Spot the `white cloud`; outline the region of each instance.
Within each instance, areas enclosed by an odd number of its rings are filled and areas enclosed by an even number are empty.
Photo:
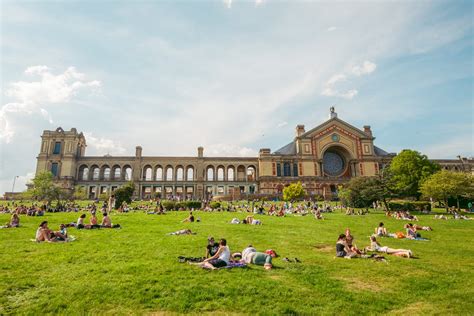
[[[284,121],[277,124],[278,129],[279,128],[283,127],[289,124],[287,123],[289,122]]]
[[[327,30],[329,32],[330,32],[334,31],[338,29],[338,27],[334,26],[330,26],[332,27],[328,27]]]
[[[233,0],[223,0],[224,5],[229,9],[233,6],[232,5]]]
[[[265,0],[255,0],[255,6],[259,6],[265,3]]]
[[[204,146],[204,156],[215,157],[257,157],[257,151],[251,148],[247,147],[240,146],[232,144],[211,144],[213,145]]]
[[[53,123],[52,117],[45,107],[56,104],[63,104],[69,102],[81,91],[93,91],[101,86],[101,82],[96,80],[88,81],[85,80],[85,75],[77,71],[75,67],[69,67],[63,73],[56,75],[52,73],[50,68],[43,65],[29,67],[24,71],[27,76],[40,77],[34,81],[19,81],[10,83],[5,93],[13,102],[4,104],[0,109],[0,141],[10,142],[15,133],[15,128],[9,118],[13,113],[22,114],[29,114],[38,113],[51,124]]]
[[[338,97],[343,98],[349,100],[354,98],[358,94],[358,90],[354,89],[350,89],[344,92],[342,92],[334,86],[338,83],[347,81],[349,77],[357,77],[369,74],[376,70],[376,64],[369,61],[365,61],[360,65],[351,66],[350,70],[343,73],[333,75],[328,79],[324,85],[321,95],[333,97]]]
[[[369,61],[363,61],[365,62],[361,65],[359,65],[353,66],[351,72],[356,76],[361,76],[363,75],[372,73],[376,68],[376,64]]]
[[[29,172],[24,175],[20,175],[14,180],[15,175],[10,178],[4,178],[0,180],[0,188],[4,188],[4,190],[0,191],[0,197],[5,192],[11,192],[13,188],[15,193],[16,192],[21,192],[26,190],[26,184],[28,183],[34,178],[35,174],[34,172]],[[15,182],[14,185],[14,189],[13,186],[13,182]]]
[[[425,154],[430,158],[434,159],[439,158],[449,158],[453,159],[459,155],[466,157],[473,157],[474,151],[473,138],[471,133],[470,138],[468,134],[466,137],[459,137],[457,136],[451,139],[449,139],[433,144],[426,146],[420,148],[420,151]]]
[[[86,139],[87,146],[92,148],[92,156],[93,155],[103,155],[107,154],[114,155],[121,155],[125,154],[126,150],[125,149],[120,142],[114,141],[114,140],[101,137],[96,137],[91,133],[86,132],[84,135]]]

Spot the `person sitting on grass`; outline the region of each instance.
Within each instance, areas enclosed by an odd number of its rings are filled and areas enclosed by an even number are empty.
[[[386,246],[381,246],[377,241],[375,236],[371,236],[370,239],[370,246],[365,249],[369,251],[381,252],[389,254],[394,254],[392,255],[410,258],[412,257],[412,252],[411,250],[401,249],[396,249],[390,248]]]
[[[92,229],[96,228],[100,228],[102,226],[98,224],[98,221],[95,213],[93,214],[92,214],[90,219],[90,223],[89,227]]]
[[[48,223],[47,221],[43,221],[39,226],[36,232],[35,240],[38,242],[44,242],[42,241],[51,242],[55,241],[51,236],[52,232],[51,231],[48,227]]]
[[[56,240],[61,241],[67,241],[68,236],[67,233],[66,226],[64,224],[60,224],[60,228],[59,231],[56,231],[53,233]]]
[[[336,257],[344,258],[345,257],[349,258],[354,257],[357,255],[357,254],[353,252],[348,248],[346,240],[346,235],[344,234],[340,234],[336,243]]]
[[[354,237],[351,235],[350,230],[348,227],[345,232],[346,240],[346,244],[348,249],[350,253],[354,253],[358,255],[362,254],[362,252],[358,249],[356,245],[353,244]]]
[[[215,270],[216,269],[227,266],[230,262],[230,251],[229,247],[228,247],[225,239],[221,239],[219,243],[219,248],[215,255],[211,257],[204,260],[200,265],[204,268]]]
[[[103,218],[100,227],[105,228],[119,228],[121,227],[120,224],[115,224],[113,225],[110,218],[107,213],[103,213]]]
[[[242,251],[242,259],[248,264],[252,263],[252,264],[265,266],[263,267],[267,270],[273,269],[272,268],[272,256],[268,254],[261,252],[257,252],[255,248],[251,245],[250,245]]]
[[[217,252],[219,248],[219,244],[216,242],[215,241],[214,236],[213,238],[212,236],[208,238],[208,244],[206,248],[206,256],[204,257],[208,258],[214,256]]]
[[[20,219],[17,213],[13,213],[11,217],[10,222],[6,223],[4,226],[0,226],[0,228],[15,228],[19,227]]]
[[[78,219],[76,224],[76,228],[78,229],[82,229],[85,228],[84,219],[85,221],[86,215],[87,214],[82,214]]]
[[[319,220],[323,220],[324,219],[319,209],[317,211],[316,210],[314,214],[315,218],[315,219]]]
[[[189,215],[189,216],[182,221],[183,222],[194,222],[195,219],[193,214],[192,213],[191,211]]]

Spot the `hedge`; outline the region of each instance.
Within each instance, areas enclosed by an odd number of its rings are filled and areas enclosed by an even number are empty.
[[[402,201],[398,202],[389,202],[389,206],[390,210],[395,211],[401,210],[412,211],[421,211],[426,210],[431,211],[431,203],[427,201]]]
[[[162,206],[168,211],[172,210],[187,209],[199,209],[202,207],[202,203],[199,201],[183,201],[179,202],[166,200],[161,202]]]

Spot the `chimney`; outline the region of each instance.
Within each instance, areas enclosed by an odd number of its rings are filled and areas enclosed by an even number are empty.
[[[368,134],[368,135],[372,136],[372,134],[371,127],[368,125],[366,125],[362,128],[364,128],[364,133]]]
[[[271,151],[269,148],[262,148],[261,150],[260,148],[259,155],[262,156],[270,155]]]
[[[198,146],[198,157],[201,158],[203,157],[203,153],[204,149],[201,145],[199,148]]]
[[[135,153],[136,158],[141,158],[142,156],[142,147],[140,146],[136,146],[136,155]]]
[[[305,133],[305,126],[303,125],[297,125],[296,128],[296,137],[298,137]]]

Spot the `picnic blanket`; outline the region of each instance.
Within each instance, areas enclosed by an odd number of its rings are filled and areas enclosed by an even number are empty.
[[[72,236],[70,236],[65,240],[58,240],[54,242],[72,242],[76,240],[76,237],[71,235]],[[35,239],[30,239],[30,241],[35,242],[39,242]]]

